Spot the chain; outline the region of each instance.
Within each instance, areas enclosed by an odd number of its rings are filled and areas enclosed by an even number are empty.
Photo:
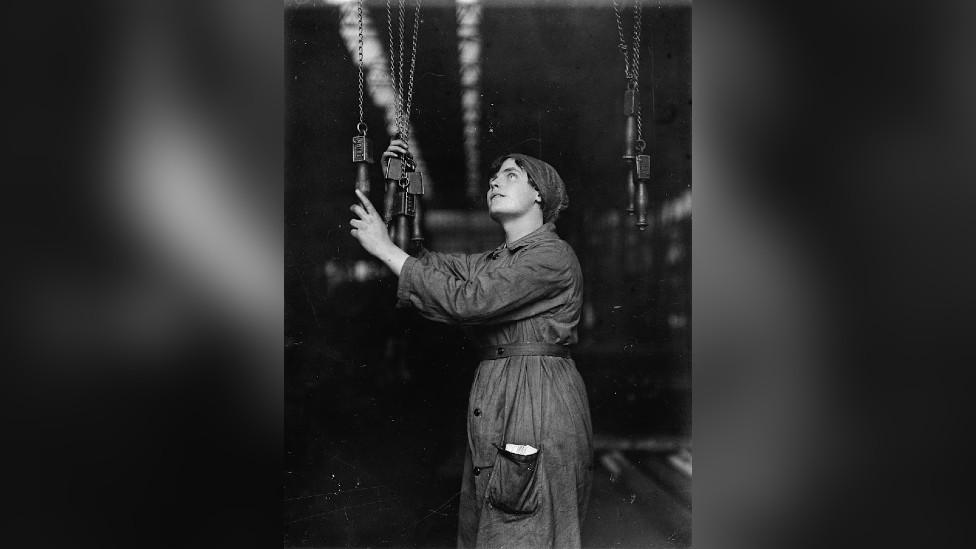
[[[418,35],[420,16],[421,0],[416,0],[416,6],[414,16],[413,32],[409,74],[408,81],[408,87],[404,117],[404,140],[408,139],[411,130],[410,121],[410,115],[412,103],[414,78],[416,59]]]
[[[389,40],[390,62],[390,77],[395,99],[394,103],[395,109],[394,123],[396,131],[401,139],[407,140],[410,132],[410,119],[409,115],[412,105],[413,89],[419,26],[420,20],[421,0],[416,0],[414,15],[412,43],[409,61],[405,60],[404,53],[405,33],[405,0],[399,0],[397,14],[398,40],[394,42],[393,16],[391,0],[387,0],[387,21]],[[404,70],[406,62],[410,62],[406,73],[408,81],[406,97],[404,97]]]
[[[641,28],[642,24],[641,0],[635,0],[634,7],[634,21],[633,44],[631,68],[631,73],[634,84],[634,93],[639,95],[639,69]],[[642,152],[643,148],[642,129],[642,121],[641,117],[642,109],[637,108],[637,141]]]
[[[624,58],[624,63],[625,77],[627,80],[631,80],[630,69],[630,65],[628,53],[628,47],[625,42],[624,39],[622,24],[617,0],[611,0],[614,11],[617,29],[619,42],[618,46]]]
[[[635,0],[634,7],[634,19],[631,55],[630,72],[630,76],[637,84],[639,72],[640,42],[641,38],[641,29],[642,21],[641,4],[640,0]]]
[[[635,94],[639,94],[639,73],[640,45],[642,22],[641,0],[634,0],[633,19],[633,33],[630,47],[625,43],[623,27],[619,6],[617,0],[611,0],[614,11],[619,41],[618,46],[624,58],[624,73],[629,85]],[[641,108],[637,110],[637,140],[639,148],[643,151]]]
[[[397,70],[396,72],[397,63],[396,54],[394,50],[394,38],[392,21],[391,0],[386,0],[389,44],[390,66],[389,64],[391,85],[395,98],[398,97],[400,94],[397,81]],[[395,99],[394,102],[395,113],[394,118],[394,123],[399,132],[399,124],[400,114],[399,105]]]
[[[404,81],[403,77],[404,63],[404,43],[405,39],[404,26],[404,12],[405,0],[399,0],[398,5],[399,57],[398,70],[399,94],[398,92],[397,99],[399,115],[397,123],[397,129],[402,139],[404,131],[404,108],[403,95]]]
[[[358,7],[358,22],[359,26],[358,43],[358,99],[359,121],[357,127],[364,137],[366,135],[367,127],[364,120],[364,100],[363,77],[363,53],[364,45],[363,22],[363,0],[359,0]]]

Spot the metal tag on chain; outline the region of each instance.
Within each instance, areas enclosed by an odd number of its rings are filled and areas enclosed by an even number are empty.
[[[402,159],[394,156],[387,159],[384,169],[385,178],[389,180],[396,181],[402,178],[404,174],[404,168]]]
[[[363,135],[358,135],[353,137],[352,141],[353,145],[352,156],[352,161],[355,163],[360,162],[373,163],[373,148],[371,140]]]
[[[415,211],[415,195],[405,192],[397,192],[394,198],[392,216],[413,216]]]
[[[424,193],[423,179],[422,172],[418,171],[412,171],[407,173],[407,176],[409,183],[407,192],[414,195],[423,195]]]
[[[651,160],[649,155],[645,154],[638,154],[636,157],[635,166],[636,176],[638,180],[646,181],[650,179],[651,175]]]
[[[387,159],[387,162],[385,168],[385,178],[391,180],[400,180],[405,178],[409,172],[416,170],[416,165],[412,157],[408,156],[402,158],[395,156]]]
[[[412,217],[415,215],[416,207],[416,195],[408,193],[404,193],[405,209],[405,213],[408,217]]]

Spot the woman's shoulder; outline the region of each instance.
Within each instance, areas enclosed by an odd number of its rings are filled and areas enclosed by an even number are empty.
[[[532,243],[524,247],[522,252],[524,258],[566,268],[579,268],[579,262],[574,250],[570,244],[558,237],[542,240]]]

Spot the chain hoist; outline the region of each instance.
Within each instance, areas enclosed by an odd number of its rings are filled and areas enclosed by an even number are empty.
[[[404,33],[405,19],[405,0],[399,0],[397,15],[398,41],[394,42],[392,4],[387,0],[387,21],[390,57],[390,77],[395,99],[395,112],[394,123],[396,130],[393,139],[401,139],[407,143],[408,150],[405,154],[388,158],[384,167],[386,182],[386,191],[384,203],[384,213],[393,241],[402,249],[406,250],[411,243],[418,248],[422,243],[422,205],[421,198],[424,193],[422,174],[409,150],[409,141],[411,129],[410,114],[412,104],[421,1],[416,0],[414,14],[409,63],[404,60],[404,48],[407,41]],[[405,68],[407,72],[405,82]]]
[[[370,191],[369,166],[374,163],[372,142],[367,136],[367,126],[364,119],[363,55],[364,45],[363,20],[363,0],[359,0],[358,7],[358,23],[359,27],[358,42],[358,105],[359,121],[356,127],[359,134],[353,137],[352,160],[357,167],[356,188],[368,197]]]
[[[643,138],[641,111],[639,95],[640,46],[642,22],[641,0],[634,0],[633,17],[633,34],[629,47],[625,42],[620,10],[617,0],[611,0],[615,16],[619,42],[618,47],[623,55],[626,86],[624,98],[625,134],[625,150],[623,156],[626,170],[627,214],[636,214],[636,225],[639,230],[645,230],[648,225],[647,211],[649,202],[648,185],[650,178],[650,156],[645,153],[646,143]]]

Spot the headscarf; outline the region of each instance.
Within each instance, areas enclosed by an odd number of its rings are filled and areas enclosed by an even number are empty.
[[[510,153],[501,158],[511,158],[526,171],[542,197],[543,222],[547,223],[556,220],[560,212],[566,209],[569,205],[569,199],[563,180],[555,169],[549,164],[536,158],[519,153]]]

